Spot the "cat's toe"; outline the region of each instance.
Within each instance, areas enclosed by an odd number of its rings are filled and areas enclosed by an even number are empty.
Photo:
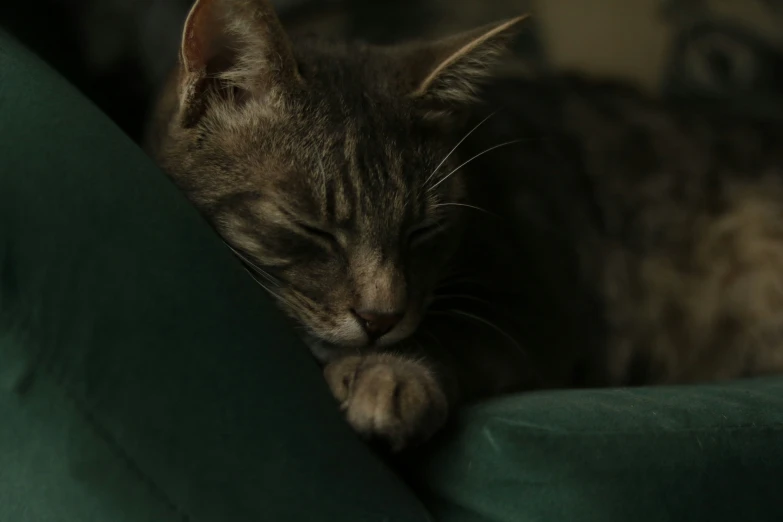
[[[388,354],[377,354],[364,357],[351,357],[326,366],[325,375],[334,395],[341,403],[348,421],[355,430],[365,436],[382,439],[393,450],[398,451],[430,437],[445,421],[447,413],[447,401],[440,385],[430,369],[422,362]]]

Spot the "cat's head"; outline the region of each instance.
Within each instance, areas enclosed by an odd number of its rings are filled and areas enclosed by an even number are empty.
[[[434,42],[385,47],[333,45],[316,41],[293,46],[266,0],[198,0],[186,21],[176,86],[170,94],[170,119],[157,153],[162,165],[225,239],[256,272],[255,277],[306,330],[311,337],[334,346],[360,347],[373,343],[385,345],[407,338],[416,328],[459,238],[463,182],[452,154],[456,138],[449,130],[450,114],[473,101],[477,87],[506,46],[521,18]]]

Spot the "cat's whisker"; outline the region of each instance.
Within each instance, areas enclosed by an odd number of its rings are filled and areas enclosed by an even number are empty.
[[[254,281],[271,295],[291,310],[295,311],[301,314],[307,314],[307,309],[303,306],[301,298],[297,294],[292,294],[287,298],[269,288],[269,287],[257,279],[253,272],[245,267],[245,269]]]
[[[509,333],[490,321],[476,315],[456,309],[452,309],[442,312],[431,312],[430,315],[454,315],[461,316],[487,326],[503,337],[513,345],[521,352],[523,352],[523,348]]]
[[[493,146],[475,155],[463,163],[447,174],[436,183],[431,186],[428,190],[431,191],[447,180],[462,168],[478,158],[489,152],[500,148],[506,146],[523,142],[528,140],[522,139],[516,139]]]
[[[245,269],[255,282],[270,294],[279,300],[285,303],[289,304],[291,303],[279,294],[275,292],[259,280],[251,270],[245,267]]]
[[[286,301],[287,304],[293,308],[295,308],[300,311],[306,311],[308,307],[312,307],[312,303],[311,303],[302,295],[298,292],[289,290],[289,297]]]
[[[261,276],[267,281],[277,287],[281,286],[280,285],[279,281],[270,274],[256,266],[251,264],[251,267],[257,274]]]
[[[473,209],[490,215],[499,219],[504,219],[499,215],[477,206],[469,204],[453,202],[447,202],[445,203],[441,203],[434,205],[434,209],[435,208],[446,206],[452,206],[463,207]]]
[[[301,299],[297,294],[292,294],[290,298],[286,298],[259,280],[256,276],[257,275],[265,276],[273,279],[273,283],[279,288],[279,283],[270,275],[254,265],[235,249],[226,243],[228,247],[250,267],[243,265],[243,269],[248,272],[248,273],[254,281],[271,295],[281,302],[293,309],[302,312],[303,308],[301,304]]]
[[[280,285],[279,281],[266,271],[261,268],[252,262],[249,258],[226,242],[224,242],[229,249],[246,264],[250,266],[257,274],[265,278],[269,283],[273,284],[277,287],[281,286]]]
[[[436,167],[433,171],[425,181],[423,186],[427,186],[432,178],[435,176],[440,168],[466,139],[485,122],[495,115],[497,110],[486,117],[482,120],[469,131],[465,135],[454,147]]]

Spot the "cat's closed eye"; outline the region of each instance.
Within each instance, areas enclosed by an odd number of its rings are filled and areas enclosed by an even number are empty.
[[[328,243],[332,246],[340,248],[342,246],[336,235],[324,229],[307,223],[297,222],[296,225],[304,234],[317,240],[323,243]]]

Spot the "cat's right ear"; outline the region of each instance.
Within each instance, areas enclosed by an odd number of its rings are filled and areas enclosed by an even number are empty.
[[[272,103],[292,84],[300,81],[290,43],[274,10],[267,0],[196,0],[186,20],[183,33],[180,54],[179,94],[180,120],[184,126],[191,126],[199,121],[210,99],[221,97],[239,104],[250,97],[260,98]]]
[[[408,45],[398,48],[398,61],[402,66],[402,72],[399,76],[403,88],[409,97],[418,101],[427,108],[430,115],[447,114],[453,109],[475,100],[481,83],[492,74],[494,69],[509,50],[509,45],[518,32],[523,21],[527,19],[527,15],[492,24],[436,41]]]

